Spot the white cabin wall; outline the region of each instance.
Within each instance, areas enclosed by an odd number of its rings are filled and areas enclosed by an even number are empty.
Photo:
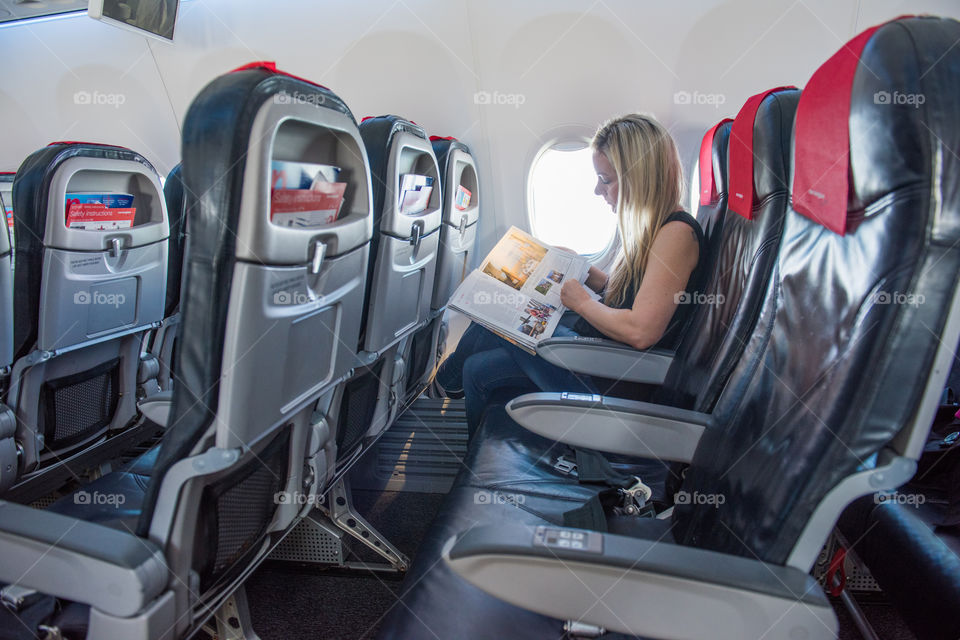
[[[275,4],[229,0],[184,0],[174,45],[159,42],[76,15],[0,26],[0,51],[6,61],[0,86],[0,116],[6,124],[0,150],[0,170],[13,170],[32,151],[56,139],[114,142],[142,152],[165,174],[179,159],[179,128],[193,96],[215,76],[253,60],[275,60],[280,68],[328,86],[346,100],[357,118],[393,112],[422,124],[430,134],[457,136],[471,147],[478,159],[485,216],[480,229],[480,254],[512,223],[529,229],[526,193],[529,166],[542,145],[559,137],[590,136],[603,119],[630,111],[652,112],[669,128],[679,143],[686,173],[691,171],[702,132],[722,117],[732,117],[748,95],[780,84],[804,85],[815,68],[859,30],[902,14],[926,12],[960,17],[960,4],[953,0],[805,0],[777,3],[766,0],[689,0],[681,4],[646,0],[526,0],[371,0],[361,3],[344,0],[288,0]],[[79,105],[73,96],[80,92],[123,95],[122,105]],[[677,104],[677,93],[712,97],[713,104]]]
[[[529,166],[539,149],[559,132],[591,135],[602,120],[631,111],[650,112],[660,119],[678,141],[686,175],[691,171],[703,132],[722,117],[733,117],[747,96],[781,84],[802,84],[823,60],[853,34],[856,4],[852,1],[814,0],[795,4],[788,11],[765,0],[709,1],[674,3],[627,0],[610,0],[589,5],[574,0],[512,4],[506,21],[504,4],[470,0],[472,27],[478,41],[478,66],[486,91],[520,92],[525,99],[521,107],[490,105],[482,110],[484,136],[496,161],[487,169],[496,187],[496,227],[481,228],[481,242],[489,246],[511,223],[528,227],[526,193]],[[676,104],[677,92],[714,96],[720,104]]]
[[[0,132],[0,171],[15,171],[30,153],[53,141],[72,140],[118,144],[143,153],[163,175],[173,167],[179,154],[179,133],[165,88],[144,37],[90,19],[84,14],[0,25],[0,59],[5,61],[0,76]]]

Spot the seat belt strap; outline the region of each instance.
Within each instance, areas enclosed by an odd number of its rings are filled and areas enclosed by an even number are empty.
[[[636,478],[631,475],[624,474],[616,470],[605,457],[594,451],[582,449],[575,449],[579,484],[597,484],[619,489],[628,489],[636,483]]]
[[[601,532],[607,532],[607,508],[611,509],[620,502],[620,495],[617,489],[605,489],[592,497],[579,507],[562,513],[563,526]]]

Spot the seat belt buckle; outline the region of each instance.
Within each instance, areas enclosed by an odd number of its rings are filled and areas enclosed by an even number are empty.
[[[621,496],[624,502],[619,509],[622,514],[636,516],[656,516],[652,504],[647,504],[652,495],[652,490],[648,486],[644,484],[640,478],[635,476],[634,478],[635,482],[629,488],[621,489]]]
[[[572,475],[576,473],[577,466],[575,461],[569,459],[563,454],[557,458],[553,468],[567,475]]]
[[[0,589],[0,602],[6,608],[12,612],[16,613],[21,611],[28,597],[37,593],[36,590],[12,584]]]

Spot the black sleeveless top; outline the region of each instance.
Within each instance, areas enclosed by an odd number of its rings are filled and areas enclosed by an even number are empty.
[[[663,225],[675,221],[684,222],[692,228],[697,238],[698,246],[698,261],[688,280],[686,287],[686,303],[678,304],[674,313],[663,336],[654,347],[668,349],[674,349],[679,341],[695,306],[696,298],[702,287],[706,269],[704,263],[704,249],[705,241],[701,227],[695,218],[685,211],[676,211],[668,216]],[[611,339],[581,317],[576,322],[573,327],[574,331],[582,336]],[[622,303],[615,308],[627,309],[632,308],[637,291],[635,287],[631,286]]]

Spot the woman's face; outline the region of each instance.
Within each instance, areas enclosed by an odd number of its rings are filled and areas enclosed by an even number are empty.
[[[616,173],[613,167],[604,153],[598,150],[593,150],[593,163],[597,176],[597,184],[595,190],[595,194],[603,197],[605,201],[609,204],[615,213],[618,200],[618,182]]]

